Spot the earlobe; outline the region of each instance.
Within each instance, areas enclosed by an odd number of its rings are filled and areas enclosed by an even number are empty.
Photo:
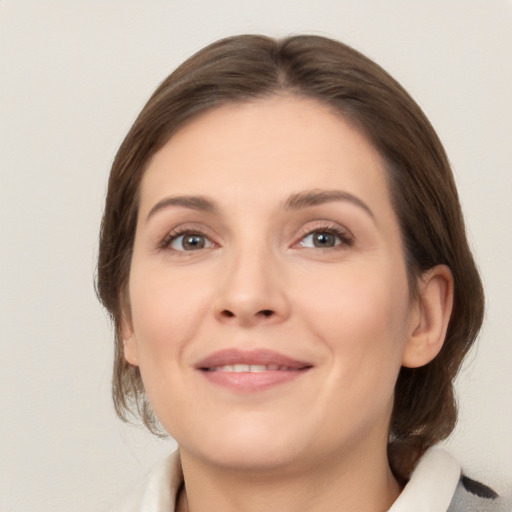
[[[126,361],[130,364],[134,366],[138,366],[138,358],[137,343],[134,336],[127,339],[123,339],[123,345],[124,357]]]
[[[122,315],[121,322],[121,335],[123,342],[123,351],[125,360],[130,364],[136,366],[138,365],[138,357],[137,342],[134,333],[132,324],[131,315],[128,308],[125,307]]]
[[[403,354],[402,365],[406,367],[413,368],[425,365],[435,358],[443,346],[453,306],[453,276],[450,269],[445,265],[438,265],[425,272],[418,281],[417,309],[414,320]]]

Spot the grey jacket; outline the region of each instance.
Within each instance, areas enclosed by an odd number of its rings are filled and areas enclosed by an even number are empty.
[[[450,506],[447,512],[511,512],[512,509],[506,505],[504,499],[499,497],[492,489],[481,483],[464,476],[462,476],[458,484]]]

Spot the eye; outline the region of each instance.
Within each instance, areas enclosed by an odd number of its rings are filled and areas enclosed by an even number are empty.
[[[340,246],[351,246],[353,243],[352,237],[347,233],[338,228],[325,228],[313,231],[304,236],[299,243],[302,247],[311,248],[319,248],[328,249]]]
[[[194,251],[214,247],[214,243],[204,235],[200,233],[187,232],[185,233],[170,234],[164,245],[169,248],[176,251]]]

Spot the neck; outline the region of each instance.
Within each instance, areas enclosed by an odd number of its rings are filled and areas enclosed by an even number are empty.
[[[309,461],[306,469],[296,465],[292,467],[264,471],[236,470],[212,466],[187,454],[182,452],[182,461],[185,480],[185,487],[179,497],[177,512],[202,512],[211,511],[213,502],[217,512],[254,512],[264,510],[278,510],[282,512],[297,512],[301,511],[318,512],[328,510],[336,511],[379,512],[387,511],[400,493],[400,488],[393,476],[388,463],[385,446],[381,453],[346,453],[342,456],[325,457],[314,464]]]

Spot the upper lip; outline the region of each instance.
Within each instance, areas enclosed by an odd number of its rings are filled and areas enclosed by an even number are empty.
[[[213,353],[201,360],[195,365],[196,369],[204,370],[222,366],[239,364],[258,365],[276,365],[296,369],[310,368],[313,364],[293,358],[272,350],[264,349],[244,350],[233,348],[221,350]]]

